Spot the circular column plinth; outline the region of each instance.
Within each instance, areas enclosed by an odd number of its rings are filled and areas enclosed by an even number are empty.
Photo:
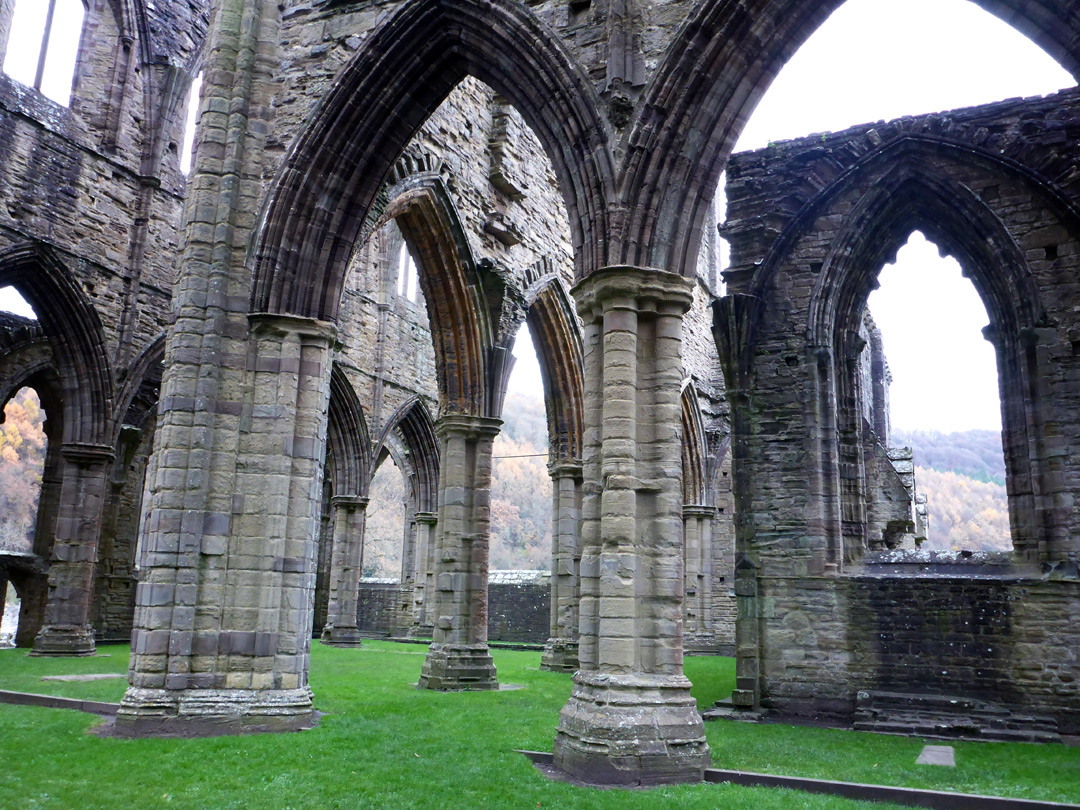
[[[709,752],[702,719],[690,691],[691,682],[683,676],[661,676],[638,673],[619,675],[579,671],[575,676],[572,695],[562,710],[554,743],[554,766],[575,779],[599,785],[649,785],[700,782],[709,763]]]
[[[194,737],[259,732],[277,732],[296,731],[312,727],[315,723],[311,689],[306,688],[282,690],[259,690],[199,689],[175,690],[129,687],[117,713],[115,725],[115,735],[127,737],[168,736]]]
[[[34,639],[31,655],[36,656],[88,656],[96,653],[96,645],[93,629],[89,626],[63,627],[45,625]]]
[[[549,638],[542,653],[541,670],[545,671],[574,673],[579,669],[578,646],[578,641],[559,638]]]
[[[358,647],[362,646],[362,637],[358,629],[354,627],[344,627],[340,628],[328,625],[324,628],[320,639],[323,644],[338,647]]]
[[[450,644],[432,643],[429,648],[418,684],[418,688],[446,691],[496,690],[499,688],[494,664],[487,644]]]

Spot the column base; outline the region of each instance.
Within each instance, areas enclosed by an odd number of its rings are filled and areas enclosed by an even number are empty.
[[[540,669],[544,671],[561,672],[575,672],[579,669],[578,646],[578,641],[561,638],[549,638],[543,651]]]
[[[487,644],[451,644],[431,643],[418,683],[418,688],[445,691],[495,690],[499,688],[494,664]]]
[[[31,656],[87,656],[95,654],[96,650],[95,638],[93,629],[88,625],[69,627],[51,626],[45,625],[34,638]]]
[[[618,675],[579,671],[574,677],[574,689],[562,712],[554,742],[554,767],[583,782],[604,785],[647,785],[700,782],[709,763],[709,752],[701,716],[690,693],[691,682],[682,675],[660,676],[639,673]]]
[[[327,625],[323,630],[320,639],[322,643],[331,646],[353,648],[362,646],[362,637],[359,630],[354,627],[343,627],[339,628],[332,625]]]
[[[407,638],[414,639],[432,639],[434,632],[434,626],[431,624],[419,624],[411,627],[406,635]]]
[[[271,690],[204,689],[173,690],[129,687],[116,714],[115,732],[118,737],[196,737],[261,732],[288,732],[311,728],[316,721],[310,688]]]

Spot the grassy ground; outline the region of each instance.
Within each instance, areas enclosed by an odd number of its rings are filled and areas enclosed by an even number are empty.
[[[314,644],[310,678],[323,719],[318,729],[301,733],[192,740],[114,740],[84,734],[97,719],[77,712],[0,705],[0,810],[79,808],[246,808],[527,808],[687,808],[794,808],[851,810],[888,807],[783,791],[715,785],[682,786],[645,791],[595,790],[549,782],[512,748],[550,750],[557,715],[571,688],[570,676],[538,671],[539,653],[496,651],[501,682],[525,685],[526,689],[496,693],[440,694],[414,690],[425,650],[422,646],[372,642],[357,650],[338,650]],[[714,765],[810,776],[1020,796],[1061,801],[1080,801],[1080,749],[1009,744],[957,744],[957,769],[913,765],[923,741],[839,731],[715,722],[707,725]],[[22,651],[0,650],[0,688],[118,701],[124,690],[123,681],[40,682],[41,674],[124,671],[128,662],[126,646],[106,646],[103,657],[84,659],[30,659]],[[733,661],[721,658],[690,658],[685,666],[702,707],[731,692]]]

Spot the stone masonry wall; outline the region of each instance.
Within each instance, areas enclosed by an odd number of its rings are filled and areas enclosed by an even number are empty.
[[[1080,300],[1080,230],[1068,209],[1080,196],[1077,150],[1080,93],[1072,90],[1049,96],[876,124],[784,143],[732,158],[728,172],[729,219],[723,230],[732,243],[732,267],[725,273],[729,295],[716,329],[743,381],[734,447],[740,553],[756,566],[757,596],[746,590],[745,616],[758,619],[759,638],[739,653],[743,686],[757,685],[762,706],[779,713],[850,718],[860,690],[901,690],[928,698],[936,694],[987,699],[1011,711],[1050,718],[1062,733],[1075,733],[1080,706],[1074,650],[1080,641],[1068,618],[1080,610],[1076,563],[1074,493],[1080,490],[1080,469],[1066,449],[1079,440],[1080,391],[1075,384],[1076,303]],[[980,568],[955,560],[915,560],[895,570],[877,563],[870,515],[858,511],[872,478],[863,464],[887,472],[886,459],[860,453],[843,431],[877,417],[851,399],[850,391],[873,383],[854,363],[859,346],[848,338],[880,267],[916,227],[958,257],[987,304],[1002,383],[1014,556],[1001,567]],[[1038,379],[1037,393],[1019,381]]]

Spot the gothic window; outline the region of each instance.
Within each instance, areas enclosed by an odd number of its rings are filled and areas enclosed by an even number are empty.
[[[404,297],[411,301],[417,301],[418,281],[418,269],[406,245],[403,242],[399,255],[398,288],[397,292],[399,296]]]
[[[69,104],[74,80],[76,61],[86,8],[81,0],[16,0],[3,63],[3,72],[22,84],[33,87],[49,98],[65,106]]]

